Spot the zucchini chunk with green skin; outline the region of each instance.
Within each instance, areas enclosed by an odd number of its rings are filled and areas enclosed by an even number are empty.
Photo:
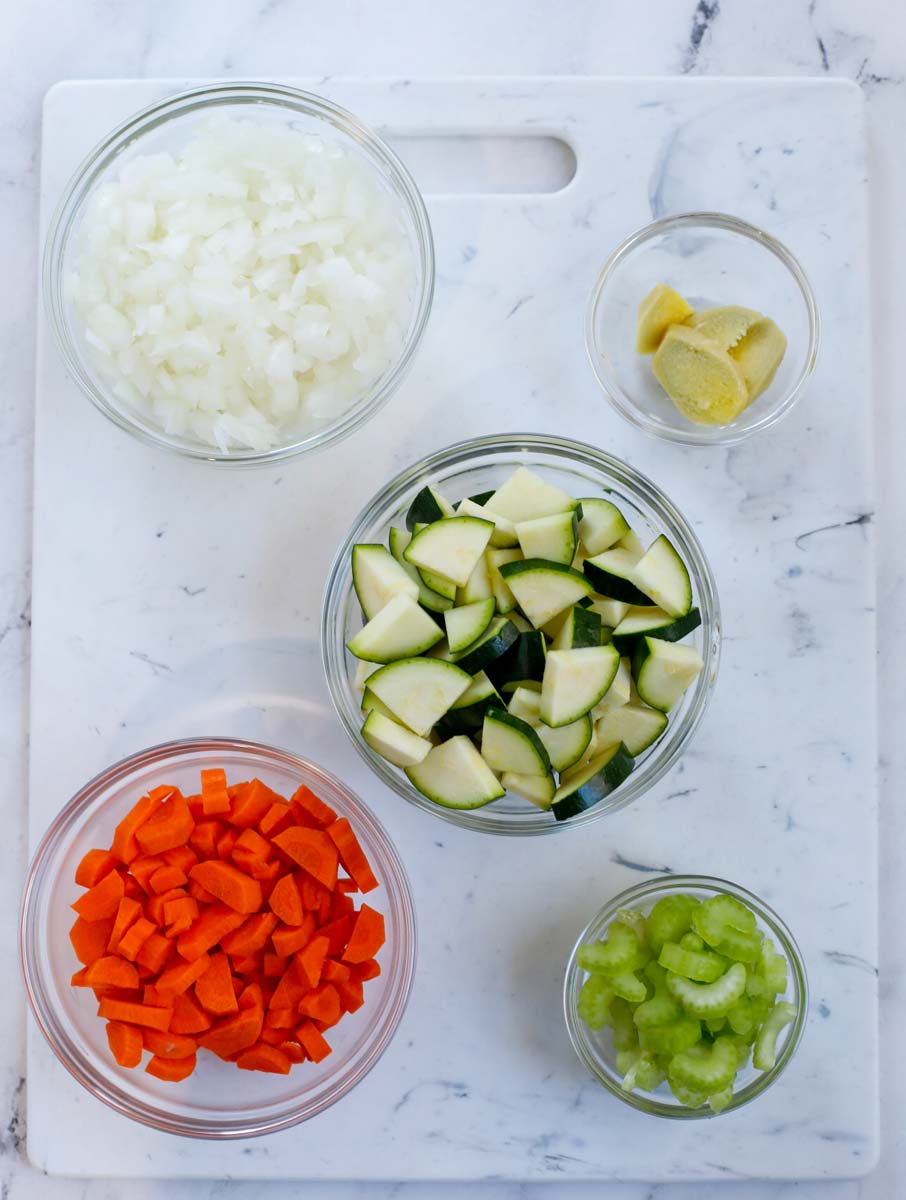
[[[629,532],[629,526],[619,509],[609,501],[599,498],[588,498],[584,497],[579,500],[582,510],[582,518],[579,522],[578,530],[580,539],[588,557],[592,557],[610,548]]]
[[[545,481],[525,467],[520,467],[500,486],[486,503],[486,507],[492,512],[504,517],[515,523],[522,522],[573,510],[577,507],[578,501],[561,489]]]
[[[434,593],[440,596],[447,606],[451,607],[455,604],[458,588],[456,584],[425,568],[417,568],[418,575],[424,586]]]
[[[519,632],[515,625],[503,615],[492,619],[485,631],[478,640],[455,658],[456,664],[471,675],[487,669],[491,664],[508,650],[519,637]]]
[[[381,701],[366,687],[361,700],[361,709],[366,715],[370,712],[375,711],[396,721],[396,718],[389,708]]]
[[[661,736],[667,727],[668,719],[666,714],[657,710],[636,705],[628,704],[611,711],[596,723],[596,732],[601,745],[609,745],[616,741],[622,741],[633,756],[637,757],[657,741]]]
[[[404,552],[410,541],[412,536],[408,531],[391,526],[388,537],[389,548],[393,557],[415,583],[418,589],[418,601],[423,607],[435,612],[442,612],[453,606],[453,600],[447,595],[434,591],[424,582],[417,568],[405,560]]]
[[[505,690],[509,684],[519,684],[533,680],[541,681],[544,673],[547,653],[546,641],[541,630],[531,630],[527,632],[521,631],[511,647],[488,667],[488,673],[499,690]]]
[[[519,523],[514,526],[515,535],[526,559],[537,558],[560,563],[569,566],[572,562],[578,548],[578,519],[575,511],[556,514]]]
[[[499,614],[505,614],[516,608],[516,600],[500,571],[503,566],[523,559],[522,551],[517,548],[487,551],[485,556],[492,590]]]
[[[448,645],[453,654],[458,654],[480,638],[484,634],[495,614],[495,605],[493,597],[475,602],[446,611],[444,617]]]
[[[602,645],[602,621],[600,615],[592,610],[576,605],[567,611],[566,617],[551,645],[551,649],[560,650],[596,647]]]
[[[645,605],[650,603],[650,599],[646,593],[641,590],[636,581],[636,562],[628,551],[616,548],[585,560],[583,564],[583,572],[593,585],[595,591],[605,597],[625,602],[630,605]]]
[[[429,486],[425,486],[415,496],[408,509],[405,521],[408,530],[412,532],[417,524],[430,524],[453,515],[453,508],[447,500],[436,490]]]
[[[626,534],[623,535],[616,544],[614,548],[624,550],[634,562],[639,561],[643,556],[645,552],[645,546],[633,529],[629,528]]]
[[[413,657],[423,653],[443,638],[443,632],[433,619],[408,595],[398,594],[347,643],[347,648],[358,658],[381,663],[389,663],[399,659]]]
[[[603,627],[612,629],[618,626],[632,607],[626,602],[604,598],[597,598],[590,604],[590,611],[597,613],[601,618]]]
[[[619,656],[612,646],[549,652],[542,685],[541,716],[545,724],[554,727],[570,724],[594,708],[610,687],[619,667]]]
[[[373,710],[369,714],[362,728],[362,735],[367,744],[379,755],[396,766],[405,767],[414,765],[422,761],[432,749],[431,742],[413,733],[394,720]]]
[[[485,551],[494,528],[491,523],[474,518],[453,516],[433,523],[416,533],[404,553],[406,560],[421,570],[437,575],[459,587],[467,583],[479,559]]]
[[[494,597],[494,591],[491,584],[487,555],[483,555],[477,563],[467,583],[461,588],[457,588],[456,599],[456,605],[465,605],[480,600]]]
[[[544,811],[550,808],[556,789],[556,783],[551,775],[543,776],[524,775],[506,770],[501,777],[501,784],[509,791],[514,792]]]
[[[552,766],[558,772],[565,771],[581,760],[590,745],[593,733],[593,725],[589,716],[585,715],[573,723],[555,728],[543,724],[537,725],[536,732],[546,750]]]
[[[418,600],[418,586],[395,560],[387,548],[378,544],[361,543],[353,547],[351,561],[353,585],[366,620],[371,620],[396,595],[401,593]]]
[[[481,755],[494,771],[514,771],[518,774],[533,776],[546,776],[550,774],[551,766],[547,751],[534,729],[526,722],[501,709],[489,709],[484,718],[481,742]]]
[[[367,680],[373,673],[379,669],[380,664],[374,664],[361,660],[357,663],[354,681],[354,686],[356,690],[363,691],[366,687]]]
[[[500,568],[500,573],[526,617],[537,630],[553,617],[592,592],[592,585],[583,575],[562,564],[540,559],[526,559],[503,564]]]
[[[670,711],[705,667],[701,656],[694,647],[660,641],[651,637],[642,637],[636,647],[632,665],[635,682],[639,697],[647,704],[665,713]]]
[[[499,708],[503,706],[503,700],[485,673],[480,671],[476,673],[470,685],[437,724],[435,731],[444,738],[462,734],[471,734],[480,730],[483,724],[485,714],[489,708]]]
[[[557,790],[552,806],[552,810],[557,820],[569,819],[599,802],[623,783],[633,770],[634,760],[622,743],[609,748],[591,762],[586,768]]]
[[[369,688],[390,710],[400,722],[420,736],[425,736],[471,684],[471,676],[457,665],[438,659],[419,657],[400,660],[383,667],[369,677]]]
[[[611,636],[611,640],[621,654],[631,656],[639,639],[643,636],[653,636],[662,641],[675,642],[679,641],[700,626],[701,620],[699,610],[693,606],[683,617],[673,617],[657,606],[640,606],[631,608],[620,623],[615,627]]]
[[[514,547],[518,542],[515,525],[505,517],[491,512],[488,508],[467,498],[462,501],[457,507],[457,514],[463,516],[470,516],[483,520],[490,521],[495,527],[490,539],[490,545],[497,548]]]
[[[692,608],[692,588],[687,568],[672,544],[664,535],[659,535],[639,562],[635,564],[633,581],[638,588],[672,617],[685,617]]]
[[[632,689],[631,667],[627,659],[621,658],[618,668],[610,687],[602,699],[591,712],[591,720],[596,723],[600,721],[611,712],[624,706],[630,702]],[[602,745],[612,744],[606,741]]]
[[[511,714],[518,717],[531,725],[536,726],[540,724],[540,692],[533,691],[524,686],[519,686],[512,692],[507,708]]]
[[[463,810],[481,807],[503,796],[506,791],[467,735],[459,735],[434,747],[422,762],[406,769],[406,774],[412,784],[430,800],[444,807]]]

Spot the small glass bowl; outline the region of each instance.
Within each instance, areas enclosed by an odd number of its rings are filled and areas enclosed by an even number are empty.
[[[661,778],[679,759],[702,719],[716,679],[720,644],[720,609],[714,580],[700,543],[684,517],[651,481],[617,458],[585,444],[544,435],[512,434],[467,440],[430,455],[393,478],[357,517],[332,564],[325,589],[321,626],[322,659],[333,704],[354,746],[385,784],[419,808],[458,825],[483,832],[510,835],[534,835],[581,827],[632,802]],[[357,542],[387,542],[390,526],[402,526],[412,497],[427,484],[435,485],[452,500],[496,488],[518,466],[526,466],[577,497],[605,493],[621,508],[630,524],[646,543],[665,532],[686,563],[703,624],[691,638],[704,659],[704,670],[671,714],[667,733],[639,757],[630,778],[603,801],[563,823],[519,797],[510,794],[484,807],[467,811],[444,808],[427,799],[411,785],[405,775],[372,750],[361,737],[361,694],[354,685],[358,662],[345,647],[363,622],[351,578],[351,549]]]
[[[686,893],[705,900],[715,895],[728,895],[741,901],[755,913],[761,931],[771,937],[788,961],[788,986],[783,998],[797,1007],[797,1017],[779,1034],[775,1066],[768,1071],[760,1072],[750,1065],[738,1073],[730,1104],[722,1112],[731,1112],[761,1095],[780,1075],[789,1064],[802,1038],[808,1011],[808,989],[806,971],[801,952],[792,934],[779,916],[759,898],[740,886],[722,879],[696,875],[656,877],[624,891],[607,903],[593,918],[581,933],[571,953],[564,981],[564,1011],[568,1033],[576,1054],[602,1086],[633,1108],[652,1115],[678,1119],[697,1119],[719,1116],[707,1106],[693,1108],[679,1102],[664,1083],[655,1092],[627,1091],[621,1087],[621,1075],[617,1069],[611,1029],[590,1030],[577,1015],[577,1003],[580,989],[588,975],[577,964],[577,953],[584,944],[603,938],[609,925],[621,909],[638,909],[647,913],[656,901],[667,895]]]
[[[20,953],[27,994],[35,1019],[56,1056],[80,1084],[119,1113],[164,1132],[207,1139],[241,1138],[275,1132],[306,1120],[335,1103],[366,1075],[388,1046],[404,1012],[412,984],[416,953],[415,915],[407,874],[386,832],[359,798],[325,770],[287,751],[235,739],[208,738],[173,742],[147,749],[113,765],[84,786],[62,810],[45,835],[28,871],[20,919]],[[305,1061],[285,1076],[240,1071],[209,1053],[199,1053],[196,1071],[180,1085],[159,1081],[141,1069],[120,1068],[112,1058],[92,990],[70,986],[70,977],[79,967],[67,935],[76,916],[69,906],[83,891],[74,882],[75,869],[88,848],[109,846],[115,825],[144,791],[169,782],[195,793],[201,768],[223,766],[230,781],[257,777],[286,796],[305,783],[350,821],[380,883],[366,901],[384,914],[387,940],[379,956],[383,973],[366,984],[366,1003],[355,1013],[347,1015],[329,1034],[333,1052],[320,1065]]]
[[[812,287],[794,255],[771,235],[735,217],[717,213],[688,213],[662,218],[633,233],[610,255],[600,272],[586,311],[585,342],[590,364],[606,397],[621,416],[646,434],[689,445],[731,445],[775,424],[793,408],[816,364],[819,340],[819,317]],[[653,375],[650,356],[639,355],[635,348],[638,305],[657,283],[667,283],[683,295],[696,310],[719,305],[737,305],[757,309],[774,320],[787,337],[787,350],[770,387],[727,426],[707,426],[691,423],[677,409]]]
[[[351,113],[325,99],[294,88],[268,83],[230,83],[195,88],[147,107],[113,130],[87,157],[70,180],[54,213],[45,245],[43,264],[43,291],[46,313],[69,372],[86,396],[115,424],[147,443],[199,460],[232,465],[258,465],[282,460],[328,446],[349,435],[374,416],[395,391],[407,373],[424,332],[431,309],[434,285],[434,254],[431,228],[424,202],[410,174],[393,150],[372,130]],[[78,232],[85,206],[94,191],[137,155],[178,150],[187,142],[195,127],[214,113],[289,126],[333,140],[368,164],[386,192],[395,198],[414,255],[415,283],[411,316],[398,359],[358,400],[338,416],[287,432],[286,441],[264,450],[240,448],[225,451],[190,437],[168,434],[156,421],[116,397],[85,343],[82,321],[66,293],[66,281],[75,260]]]

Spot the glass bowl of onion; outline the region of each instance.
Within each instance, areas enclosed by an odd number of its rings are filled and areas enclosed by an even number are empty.
[[[121,428],[147,443],[199,460],[243,466],[278,461],[330,445],[358,429],[386,403],[410,368],[430,314],[434,283],[434,255],[430,224],[422,197],[405,166],[385,142],[356,117],[328,100],[290,87],[267,83],[208,85],[170,97],[135,114],[92,150],[66,186],[50,224],[43,260],[43,292],[48,319],[70,375],[99,410]]]

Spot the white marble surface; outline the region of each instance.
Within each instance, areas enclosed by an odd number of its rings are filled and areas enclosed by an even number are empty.
[[[887,529],[902,510],[897,453],[903,431],[893,388],[892,351],[883,347],[897,327],[895,273],[904,232],[894,222],[904,169],[894,154],[902,107],[903,29],[886,25],[887,5],[860,5],[857,19],[843,5],[761,5],[756,29],[741,5],[721,9],[716,4],[678,5],[650,7],[574,6],[568,24],[538,10],[496,5],[492,12],[467,4],[433,11],[423,25],[403,8],[361,11],[339,4],[323,22],[293,6],[211,6],[218,23],[208,30],[205,6],[123,11],[80,7],[50,17],[39,4],[13,17],[4,144],[3,249],[8,279],[34,279],[35,175],[38,103],[45,87],[61,76],[212,74],[268,75],[458,72],[549,72],[704,71],[728,73],[815,73],[824,68],[858,79],[867,92],[874,153],[876,405],[883,434],[877,447],[881,481],[881,645],[895,646],[903,631],[896,618],[904,561]],[[0,664],[5,710],[1,736],[10,796],[22,795],[24,732],[22,712],[28,617],[27,553],[33,293],[24,287],[15,298],[3,332],[2,349],[8,384],[5,394],[2,545],[3,611]],[[22,1038],[9,1039],[5,1084],[9,1117],[2,1139],[3,1186],[8,1195],[105,1195],[217,1195],[226,1187],[242,1195],[279,1194],[282,1189],[220,1184],[163,1185],[70,1183],[38,1177],[21,1159],[23,1067],[13,1048]],[[881,1168],[865,1183],[796,1187],[796,1195],[894,1197],[903,1163],[897,1143],[904,1094],[892,1074],[884,1077],[884,1152]],[[904,1046],[899,975],[903,947],[896,921],[882,924],[883,1061],[894,1062]],[[903,763],[894,736],[902,717],[902,703],[893,685],[900,662],[895,650],[881,659],[882,757],[886,798],[895,797]],[[894,909],[904,898],[895,870],[903,839],[902,819],[889,803],[883,810],[883,904]],[[10,839],[4,882],[8,912],[12,912],[23,862],[22,847]],[[738,1195],[781,1196],[788,1188],[738,1185]],[[385,1196],[389,1188],[337,1187],[331,1194]],[[13,968],[13,921],[3,927],[3,951]],[[7,1015],[8,1028],[22,1030],[21,1006],[15,998]],[[652,1193],[645,1187],[612,1188],[608,1194],[639,1198]],[[662,1193],[698,1197],[709,1190],[696,1185]]]

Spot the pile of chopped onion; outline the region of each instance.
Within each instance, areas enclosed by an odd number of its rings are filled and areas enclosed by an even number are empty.
[[[84,335],[115,395],[171,434],[195,439],[224,451],[237,448],[266,449],[287,440],[287,433],[332,423],[373,385],[398,358],[412,314],[415,280],[414,256],[397,200],[387,191],[370,165],[337,142],[291,128],[247,120],[215,119],[200,127],[180,154],[158,153],[135,157],[90,197],[80,229],[75,266],[66,284],[84,325]]]

